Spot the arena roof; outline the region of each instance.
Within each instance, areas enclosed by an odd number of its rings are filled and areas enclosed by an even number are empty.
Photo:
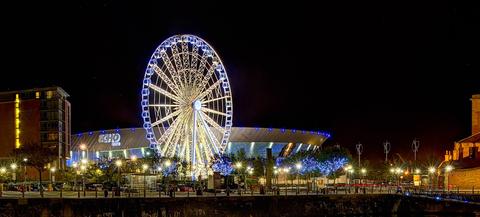
[[[78,150],[78,146],[81,144],[85,144],[88,150],[92,151],[97,150],[112,150],[145,147],[149,147],[149,142],[146,138],[145,130],[142,128],[125,128],[123,129],[101,130],[75,134],[72,139],[72,150]],[[230,138],[230,142],[264,142],[287,143],[299,143],[315,145],[320,145],[331,136],[327,133],[321,132],[290,129],[265,128],[233,127]]]

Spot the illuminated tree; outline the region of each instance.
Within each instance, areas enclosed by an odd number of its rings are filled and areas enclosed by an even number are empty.
[[[231,160],[227,155],[216,155],[212,163],[211,168],[214,170],[212,171],[219,172],[221,175],[226,176],[227,176],[233,173],[234,168]]]
[[[34,168],[38,171],[39,175],[39,184],[40,194],[42,198],[43,196],[42,173],[48,163],[52,163],[56,158],[58,154],[55,150],[47,147],[43,147],[41,144],[35,143],[25,143],[19,148],[14,150],[14,154],[16,158],[23,162],[25,165],[30,166]],[[27,161],[23,161],[23,159],[28,159]]]

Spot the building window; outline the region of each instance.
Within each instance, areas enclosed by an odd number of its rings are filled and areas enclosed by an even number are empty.
[[[47,136],[48,134],[47,140],[50,141],[57,141],[59,136],[58,133],[48,133]]]
[[[47,91],[46,93],[46,97],[47,99],[51,99],[53,96],[53,91]]]
[[[20,148],[20,113],[20,109],[19,105],[20,103],[19,94],[16,94],[15,105],[15,146],[16,148]]]
[[[38,99],[40,98],[40,92],[36,92],[35,95],[37,100]]]

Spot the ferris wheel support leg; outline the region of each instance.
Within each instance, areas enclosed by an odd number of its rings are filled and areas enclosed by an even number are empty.
[[[193,181],[196,179],[195,175],[195,171],[193,167],[196,165],[196,151],[195,147],[197,140],[196,142],[197,121],[197,112],[194,108],[193,113],[193,120],[192,137],[192,144],[191,148],[192,152],[192,160],[191,169],[192,179]]]

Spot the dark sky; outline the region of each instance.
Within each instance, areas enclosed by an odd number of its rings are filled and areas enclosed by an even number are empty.
[[[392,153],[400,151],[405,158],[411,157],[410,146],[412,139],[417,138],[421,141],[420,154],[435,153],[439,156],[457,140],[470,134],[470,95],[480,92],[480,35],[479,8],[467,5],[462,1],[313,1],[266,4],[245,1],[214,3],[180,1],[176,4],[164,2],[82,0],[84,1],[43,2],[3,7],[2,20],[2,71],[0,81],[0,90],[18,89],[56,85],[63,87],[70,95],[73,108],[73,132],[92,130],[141,126],[140,111],[140,88],[146,64],[152,52],[166,38],[174,34],[190,33],[202,37],[214,47],[224,62],[233,88],[235,126],[272,127],[328,131],[334,137],[329,141],[352,148],[359,141],[364,144],[366,155],[380,158],[382,153],[381,143],[387,138],[392,144]]]

